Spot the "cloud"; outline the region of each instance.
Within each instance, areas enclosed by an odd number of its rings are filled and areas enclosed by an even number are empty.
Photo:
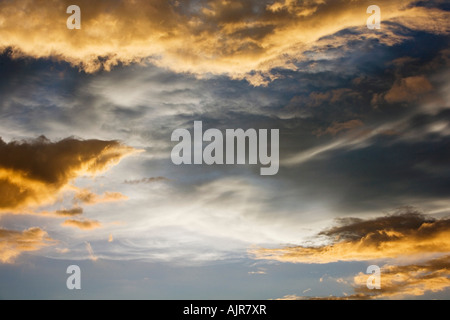
[[[396,82],[390,90],[386,94],[384,98],[388,103],[409,102],[414,101],[425,94],[431,91],[433,87],[429,81],[423,76],[415,76],[403,78]]]
[[[74,201],[84,203],[82,204],[92,205],[100,203],[114,202],[119,201],[126,200],[129,198],[128,197],[118,192],[106,192],[102,195],[98,195],[86,189],[83,189],[76,194],[74,198]]]
[[[86,219],[78,220],[69,219],[65,221],[64,221],[61,225],[65,227],[71,227],[78,228],[82,230],[91,230],[96,229],[101,227],[101,223],[97,221],[93,220]]]
[[[3,1],[0,5],[3,14],[0,23],[0,48],[12,48],[12,56],[50,57],[68,62],[88,72],[94,72],[102,68],[109,70],[118,64],[143,63],[148,62],[179,72],[188,72],[202,76],[208,74],[226,74],[234,78],[246,78],[255,85],[265,85],[277,77],[270,74],[270,70],[277,68],[296,69],[295,63],[302,60],[306,52],[317,45],[318,40],[350,27],[360,27],[364,37],[379,37],[387,43],[395,43],[406,39],[395,29],[399,25],[405,25],[411,29],[440,34],[448,33],[450,29],[446,25],[448,14],[437,8],[413,7],[414,0],[391,1],[379,0],[377,4],[382,8],[384,22],[392,20],[393,24],[384,23],[381,31],[377,33],[369,32],[366,26],[368,1],[356,0],[350,5],[343,0],[282,1],[256,0],[246,1],[230,0],[226,1],[218,0],[176,2],[161,0],[154,1],[124,0],[113,2],[80,0],[76,3],[81,7],[82,30],[68,30],[66,26],[68,1],[36,1],[20,0],[13,3]]]
[[[348,105],[353,106],[361,104],[364,101],[361,93],[348,88],[342,88],[325,91],[313,91],[307,94],[293,97],[289,103],[281,110],[283,117],[289,118],[296,117],[306,118],[319,110],[313,110],[313,108],[325,107],[329,111],[330,106],[335,105],[346,106]]]
[[[79,176],[88,175],[94,175],[107,170],[111,166],[116,164],[124,157],[137,152],[133,148],[125,146],[116,141],[84,140],[78,140],[73,137],[56,142],[51,142],[43,136],[34,140],[24,141],[14,141],[7,143],[0,139],[0,192],[2,196],[0,200],[0,212],[17,212],[26,211],[31,207],[53,203],[61,191],[69,188],[69,183]],[[61,211],[55,213],[62,215],[79,213],[79,209],[69,211]],[[116,194],[106,194],[106,198],[116,197]]]
[[[364,126],[364,123],[360,120],[350,120],[350,121],[339,123],[341,122],[334,122],[331,126],[324,130],[320,130],[320,129],[315,132],[316,135],[320,137],[320,136],[329,134],[334,136],[341,132],[346,131],[347,131]]]
[[[83,212],[83,208],[77,207],[75,208],[74,208],[66,210],[58,210],[54,213],[58,216],[74,216],[81,215]]]
[[[133,185],[142,184],[148,184],[158,182],[164,182],[170,180],[164,177],[152,177],[150,178],[145,178],[138,180],[125,180],[125,184]]]
[[[34,227],[21,232],[10,230],[0,229],[0,262],[5,263],[13,263],[16,258],[22,253],[40,250],[42,248],[53,244],[54,240],[48,236],[47,232],[37,227]]]
[[[404,257],[419,257],[426,254],[440,254],[450,252],[450,219],[433,219],[409,208],[401,213],[369,220],[356,219],[340,219],[341,225],[322,232],[318,235],[327,238],[329,243],[315,247],[307,246],[296,246],[277,249],[256,249],[251,252],[256,259],[267,259],[293,263],[322,264],[344,261],[371,261],[381,259]]]
[[[446,290],[450,288],[450,256],[441,257],[420,263],[404,265],[387,265],[382,268],[381,278],[382,284],[381,290],[374,292],[367,289],[366,284],[368,275],[363,274],[359,274],[354,278],[355,294],[358,296],[365,295],[374,298],[378,298],[401,299],[407,296],[422,296],[426,293],[431,292],[438,292]]]
[[[263,275],[267,274],[267,271],[263,268],[259,268],[255,271],[249,271],[248,274],[253,275]]]
[[[288,295],[276,300],[359,300],[382,299],[401,299],[424,296],[424,294],[441,292],[450,289],[450,256],[447,255],[420,263],[403,265],[385,265],[381,270],[381,289],[377,290],[369,290],[367,287],[367,282],[370,275],[362,273],[360,273],[354,277],[351,284],[355,293],[342,296],[314,297],[292,295]]]
[[[33,214],[46,216],[57,217],[61,218],[62,217],[72,217],[82,215],[84,211],[84,209],[80,207],[73,207],[75,208],[68,209],[64,209],[52,211],[42,211],[36,212],[28,210],[24,210],[20,213],[27,214]]]
[[[97,259],[99,258],[95,255],[91,245],[89,242],[85,242],[86,248],[87,252],[88,250],[90,260],[95,261],[99,260]]]

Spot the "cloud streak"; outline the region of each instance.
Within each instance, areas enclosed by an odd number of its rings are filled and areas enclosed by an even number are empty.
[[[131,185],[145,184],[149,184],[159,182],[165,182],[170,180],[164,177],[152,177],[150,178],[145,178],[137,180],[127,180],[123,183]]]

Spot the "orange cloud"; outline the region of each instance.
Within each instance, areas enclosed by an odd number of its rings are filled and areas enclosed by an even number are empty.
[[[80,0],[76,2],[81,9],[81,30],[67,30],[66,25],[67,15],[66,8],[73,2],[65,0],[18,0],[13,2],[6,1],[0,2],[0,48],[10,48],[12,56],[51,57],[68,62],[88,72],[94,72],[102,68],[109,70],[118,64],[143,63],[147,62],[179,72],[188,72],[201,76],[207,74],[226,74],[233,78],[246,78],[255,85],[265,85],[274,78],[269,71],[275,68],[297,69],[293,62],[302,60],[304,52],[330,43],[327,39],[322,45],[319,39],[349,27],[361,27],[365,37],[375,37],[389,44],[405,40],[405,36],[395,33],[396,25],[384,24],[381,31],[368,32],[366,26],[368,1],[324,0],[296,1],[291,0],[275,1],[247,0],[209,0],[200,2],[124,0],[116,1],[99,0],[94,2],[87,0]],[[402,0],[396,1],[380,0],[376,3],[381,7],[383,20],[390,20],[413,29],[436,33],[448,33],[448,13],[437,9],[413,8],[414,0]],[[342,40],[334,39],[334,45],[343,45]]]
[[[86,189],[83,189],[75,195],[74,200],[77,202],[81,202],[85,204],[91,205],[101,203],[112,202],[126,200],[129,198],[120,193],[116,192],[106,192],[102,195],[98,195],[93,193]]]
[[[366,285],[369,275],[362,273],[354,276],[352,286],[355,293],[348,295],[339,297],[335,296],[323,297],[309,297],[293,295],[289,295],[277,300],[358,300],[381,299],[402,299],[415,296],[422,296],[428,293],[432,293],[441,292],[450,289],[450,256],[439,257],[422,263],[396,266],[392,265],[386,265],[382,268],[381,277],[381,290],[369,290]]]
[[[5,263],[13,263],[15,259],[23,252],[27,252],[36,251],[46,246],[51,245],[54,240],[49,237],[47,233],[43,230],[39,228],[35,227],[22,231],[23,232],[1,229],[0,230],[0,262]]]
[[[61,225],[65,227],[72,227],[77,228],[83,230],[90,230],[94,229],[99,228],[101,227],[101,223],[97,221],[88,219],[76,220],[69,219],[65,221],[61,224]]]
[[[35,214],[47,216],[58,217],[71,217],[75,216],[82,215],[84,211],[83,208],[79,207],[73,207],[75,208],[68,209],[64,209],[53,211],[41,211],[37,213],[33,211],[23,211],[24,214]]]
[[[312,263],[323,264],[341,261],[369,261],[381,259],[414,256],[419,257],[424,254],[437,253],[450,253],[450,219],[435,220],[413,211],[406,213],[379,218],[371,220],[351,219],[340,220],[344,224],[326,231],[319,234],[329,238],[330,244],[313,247],[302,246],[288,247],[277,249],[257,249],[250,251],[256,259],[267,259],[295,263]]]
[[[69,188],[69,183],[81,175],[94,175],[107,170],[111,166],[116,164],[124,157],[137,152],[137,150],[123,145],[116,141],[84,140],[79,140],[72,138],[65,139],[58,142],[51,142],[43,136],[35,140],[6,143],[0,139],[0,194],[0,212],[29,212],[29,208],[53,203],[64,188]],[[64,211],[56,212],[57,215],[69,215],[78,214],[80,209],[74,209],[70,211]],[[118,195],[106,195],[112,197]]]
[[[83,209],[78,207],[77,207],[75,208],[74,208],[66,210],[58,210],[54,213],[58,216],[73,216],[80,215],[83,213]]]
[[[367,289],[366,284],[368,275],[361,273],[354,278],[355,293],[359,296],[364,295],[374,298],[381,299],[379,298],[399,299],[408,296],[422,296],[426,293],[443,291],[450,288],[450,255],[438,258],[423,263],[406,265],[401,266],[387,265],[383,267],[381,275],[382,287],[380,291],[373,292]]]
[[[427,293],[444,291],[450,288],[450,218],[436,219],[422,214],[413,208],[407,207],[392,215],[366,220],[353,218],[339,219],[340,225],[324,231],[318,235],[328,237],[328,243],[314,247],[300,246],[275,249],[257,249],[250,251],[256,259],[269,259],[284,262],[314,264],[323,264],[344,261],[366,261],[389,260],[390,262],[383,267],[381,273],[382,290],[369,290],[366,285],[369,275],[362,273],[354,276],[352,286],[355,294],[339,297],[307,297],[292,295],[288,295],[282,298],[286,300],[305,299],[349,300],[364,299],[397,299],[409,296],[421,296]],[[394,261],[400,264],[394,266]]]
[[[433,88],[430,82],[425,77],[421,76],[414,76],[401,79],[395,83],[393,87],[389,90],[385,96],[385,100],[390,103],[403,102],[408,102],[416,100],[417,98],[426,93],[430,92]]]

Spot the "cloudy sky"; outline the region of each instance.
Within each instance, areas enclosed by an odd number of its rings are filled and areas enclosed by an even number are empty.
[[[143,299],[450,299],[450,7],[445,0],[420,1],[266,0],[109,1],[0,0],[0,298]],[[182,129],[193,131],[194,121],[203,121],[203,129],[279,129],[279,174],[261,177],[259,165],[174,165],[171,159],[173,130]],[[366,269],[371,265],[381,266],[382,290],[368,290]],[[80,265],[82,290],[67,290],[67,266]],[[67,29],[67,6],[74,4],[81,8],[81,29]],[[381,29],[369,29],[367,8],[376,3],[381,9]]]

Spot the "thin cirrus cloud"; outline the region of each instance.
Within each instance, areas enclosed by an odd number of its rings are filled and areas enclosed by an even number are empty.
[[[201,76],[207,74],[226,74],[233,78],[245,78],[255,85],[265,85],[278,76],[269,73],[275,68],[297,69],[295,62],[303,60],[305,52],[314,48],[316,52],[320,51],[319,39],[350,27],[365,27],[367,16],[367,1],[361,1],[329,1],[316,0],[308,1],[221,1],[217,0],[172,2],[160,0],[151,2],[126,0],[112,2],[108,1],[78,1],[82,14],[82,30],[67,30],[66,25],[68,1],[22,1],[2,2],[0,7],[3,14],[0,20],[0,48],[12,48],[12,56],[51,57],[68,62],[88,72],[94,72],[102,68],[109,70],[119,64],[148,62],[179,72],[189,72]],[[411,29],[427,31],[440,34],[449,32],[446,22],[447,12],[435,8],[415,7],[412,0],[393,1],[380,0],[377,4],[383,8],[383,19],[394,24],[385,24],[383,32],[389,35],[383,41],[398,43],[406,38],[392,33],[395,24],[404,25]],[[326,40],[323,45],[330,45]]]
[[[150,178],[146,178],[135,180],[125,180],[125,184],[131,185],[148,184],[160,182],[165,182],[170,180],[164,177],[152,177]]]

